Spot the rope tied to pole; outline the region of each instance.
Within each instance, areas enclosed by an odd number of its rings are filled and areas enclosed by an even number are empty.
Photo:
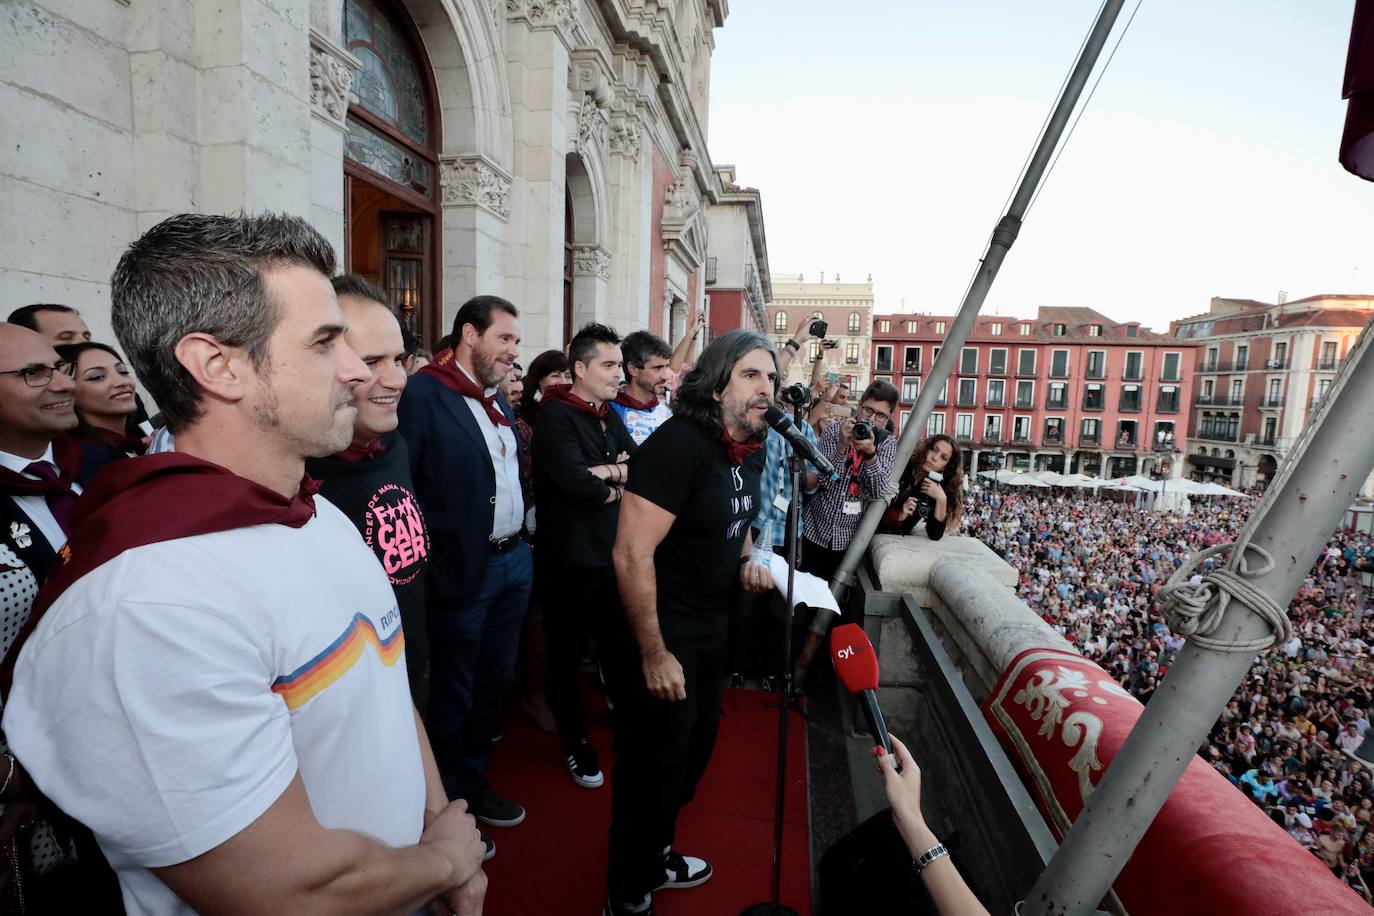
[[[1255,654],[1275,645],[1287,642],[1292,637],[1292,628],[1285,609],[1249,581],[1263,576],[1274,569],[1273,557],[1265,550],[1252,544],[1240,544],[1228,542],[1208,548],[1196,554],[1173,574],[1157,594],[1157,599],[1172,631],[1191,640],[1200,647],[1221,652]],[[1268,624],[1272,632],[1266,637],[1243,641],[1231,641],[1213,638],[1211,634],[1220,626],[1225,612],[1232,601],[1237,601]],[[1193,585],[1188,580],[1204,561],[1212,557],[1235,551],[1239,546],[1239,552],[1232,555],[1239,562],[1219,569],[1204,576],[1199,584]],[[1254,552],[1263,564],[1251,569],[1245,551]]]

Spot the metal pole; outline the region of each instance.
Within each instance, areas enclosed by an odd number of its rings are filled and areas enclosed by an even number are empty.
[[[870,501],[831,583],[831,591],[842,600],[878,527],[887,505],[896,494],[902,470],[910,461],[940,389],[948,379],[1006,255],[1018,235],[1022,221],[1125,0],[1104,0],[1103,5],[1028,165],[1013,200],[995,228],[979,268],[952,323],[941,350],[901,432],[892,473],[882,498]]]
[[[1117,877],[1251,665],[1253,651],[1219,651],[1189,639],[1048,866],[1026,899],[1022,916],[1076,916],[1093,912]],[[1367,325],[1324,404],[1318,409],[1288,463],[1236,542],[1264,549],[1274,560],[1274,568],[1248,582],[1285,609],[1374,465],[1374,424],[1369,422],[1369,404],[1374,401],[1374,358],[1369,352],[1373,336]],[[1262,638],[1271,628],[1261,617],[1233,599],[1211,638],[1235,643]],[[1233,553],[1227,567],[1237,570],[1240,559]]]

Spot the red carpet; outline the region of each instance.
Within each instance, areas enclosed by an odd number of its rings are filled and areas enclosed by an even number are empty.
[[[567,773],[558,736],[538,731],[515,703],[507,714],[503,739],[494,746],[489,773],[494,790],[523,804],[528,812],[526,822],[512,829],[490,829],[498,854],[485,868],[490,883],[484,913],[488,916],[596,916],[605,902],[606,847],[610,813],[612,743],[604,700],[590,689],[583,695],[590,733],[608,780],[599,790],[576,787]],[[778,712],[765,706],[775,695],[752,691],[727,690],[718,743],[694,801],[679,816],[676,848],[709,859],[715,871],[713,878],[698,888],[655,894],[657,916],[729,916],[770,897]],[[804,720],[794,713],[789,724],[788,778],[783,847],[782,902],[803,914],[810,914],[810,866],[808,850]]]

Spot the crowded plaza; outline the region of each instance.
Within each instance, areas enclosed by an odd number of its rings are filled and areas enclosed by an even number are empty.
[[[1287,611],[1295,630],[1290,642],[1259,655],[1199,754],[1368,901],[1374,874],[1374,763],[1354,756],[1369,728],[1374,679],[1369,647],[1374,644],[1374,540],[1366,533],[1347,528],[1334,532]],[[1089,493],[1073,489],[994,489],[989,479],[973,484],[966,533],[982,540],[1017,570],[1017,595],[1077,650],[1109,671],[1132,695],[1147,704],[1186,640],[1171,633],[1154,599],[1156,592],[1192,555],[1208,547],[1235,540],[1249,518],[1255,496],[1193,498],[1187,513],[1152,511],[1133,493]],[[1200,569],[1205,575],[1216,563],[1209,558]]]

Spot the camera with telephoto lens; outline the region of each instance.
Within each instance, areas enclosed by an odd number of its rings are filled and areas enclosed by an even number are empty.
[[[809,406],[811,399],[810,389],[802,383],[796,383],[783,388],[778,395],[779,400],[785,403],[797,406]]]

